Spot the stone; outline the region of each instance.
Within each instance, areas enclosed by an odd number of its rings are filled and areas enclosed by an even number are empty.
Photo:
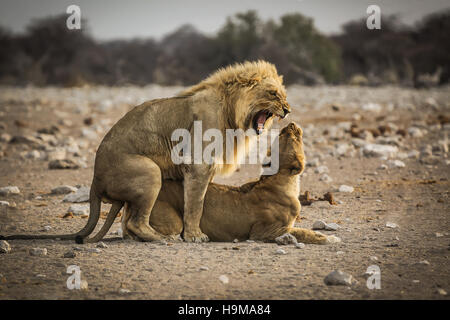
[[[121,294],[129,294],[131,291],[129,289],[121,288],[119,290],[120,295]]]
[[[47,254],[47,249],[45,248],[33,248],[29,250],[29,254],[32,256],[46,256]]]
[[[338,285],[351,286],[353,281],[353,277],[349,274],[341,271],[342,270],[335,270],[330,273],[324,278],[324,281],[326,285]]]
[[[79,165],[75,162],[72,160],[68,159],[65,159],[61,160],[54,160],[49,162],[48,168],[53,170],[54,169],[78,169],[79,167]]]
[[[104,242],[100,242],[95,246],[98,248],[108,248],[108,247]]]
[[[87,290],[88,288],[88,282],[85,280],[81,280],[80,283],[80,290]]]
[[[5,254],[7,254],[11,252],[11,247],[7,241],[3,240],[1,240],[0,243],[0,253]]]
[[[51,190],[51,194],[59,195],[62,194],[68,194],[74,192],[76,192],[78,189],[75,187],[67,185],[63,185],[56,187]]]
[[[90,209],[90,208],[89,204],[74,204],[69,207],[68,212],[70,212],[74,215],[76,216],[89,215]]]
[[[52,227],[48,225],[47,225],[43,227],[42,231],[48,232],[49,231],[53,228]]]
[[[323,230],[325,229],[327,224],[323,221],[319,220],[313,223],[312,229],[315,230]]]
[[[276,250],[275,253],[279,255],[284,255],[288,253],[284,250],[280,248]]]
[[[305,244],[303,243],[296,243],[295,246],[297,249],[301,249],[305,248]]]
[[[391,228],[398,228],[398,225],[395,223],[391,222],[387,222],[386,225],[386,227]]]
[[[354,189],[352,186],[342,185],[341,185],[338,190],[340,192],[351,193],[355,190]]]
[[[66,158],[66,150],[63,148],[56,148],[47,152],[47,159],[48,161],[63,160]]]
[[[416,127],[412,127],[408,129],[408,134],[412,137],[416,138],[420,138],[423,137],[424,134],[421,129],[420,129]]]
[[[73,193],[68,194],[63,198],[63,202],[67,202],[78,203],[85,202],[89,201],[90,188],[85,186],[82,186]]]
[[[97,134],[98,133],[93,130],[89,128],[82,128],[82,136],[85,137],[90,140],[96,140],[98,136]]]
[[[362,150],[363,155],[367,157],[387,157],[387,158],[395,156],[398,151],[398,147],[390,145],[374,144],[365,144]]]
[[[0,207],[9,207],[10,205],[11,204],[7,201],[0,201]]]
[[[326,183],[330,183],[334,180],[327,174],[323,174],[319,179],[319,180],[324,182]]]
[[[14,194],[20,194],[20,189],[16,186],[8,186],[0,188],[0,196],[8,196]]]
[[[330,171],[329,170],[327,166],[321,165],[323,166],[317,166],[319,167],[315,168],[314,172],[318,174],[326,173]]]
[[[376,103],[366,103],[361,106],[361,109],[364,111],[376,112],[377,113],[381,111],[382,109],[381,105]]]
[[[219,277],[219,282],[220,280],[223,284],[227,284],[229,283],[229,279],[226,275],[222,275],[220,276]]]
[[[326,235],[327,241],[327,243],[331,244],[332,243],[338,243],[342,242],[341,238],[338,237],[333,235],[328,235],[327,237]]]
[[[444,289],[440,288],[438,288],[437,291],[440,295],[446,296],[447,294],[447,293]]]
[[[337,224],[335,223],[328,223],[327,225],[326,223],[325,230],[331,231],[335,231],[339,229],[341,227]]]
[[[389,160],[387,163],[389,168],[401,168],[405,167],[405,163],[399,160]]]
[[[297,240],[292,234],[286,233],[282,235],[276,238],[275,237],[275,242],[279,245],[297,244]]]
[[[202,266],[198,269],[201,271],[207,271],[210,269],[206,266]]]
[[[71,250],[70,250],[66,252],[65,252],[63,256],[63,258],[75,258],[76,256],[76,252]]]

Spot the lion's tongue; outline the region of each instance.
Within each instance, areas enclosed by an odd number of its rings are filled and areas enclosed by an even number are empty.
[[[264,124],[266,120],[266,114],[264,113],[262,113],[258,116],[257,121],[257,129],[260,135],[262,133],[264,128]]]

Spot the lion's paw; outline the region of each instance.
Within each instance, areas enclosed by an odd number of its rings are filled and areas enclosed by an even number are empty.
[[[184,241],[189,242],[199,243],[203,242],[207,242],[209,241],[209,237],[205,234],[199,231],[200,232],[184,232],[183,235]]]

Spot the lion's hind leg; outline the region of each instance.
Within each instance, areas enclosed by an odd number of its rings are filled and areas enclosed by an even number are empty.
[[[173,239],[178,239],[183,230],[183,219],[180,213],[178,213],[174,207],[167,202],[163,201],[157,200],[154,205],[152,212],[150,216],[150,225],[158,232],[164,235],[169,236]]]

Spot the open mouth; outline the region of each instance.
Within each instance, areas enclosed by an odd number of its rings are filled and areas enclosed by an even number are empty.
[[[256,131],[258,135],[263,133],[267,120],[273,116],[274,115],[270,112],[266,110],[261,110],[263,111],[259,111],[255,116],[253,120],[253,127],[255,131]]]

